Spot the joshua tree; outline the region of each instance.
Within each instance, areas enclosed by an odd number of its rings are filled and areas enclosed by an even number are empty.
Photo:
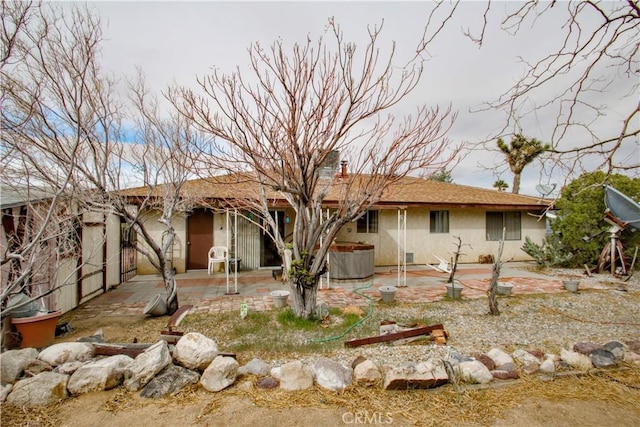
[[[539,141],[535,139],[528,139],[520,134],[516,134],[511,140],[510,144],[505,143],[501,137],[497,141],[498,148],[505,154],[507,162],[514,175],[512,191],[515,195],[519,192],[521,175],[525,167],[541,154],[550,148],[549,144],[544,145]]]

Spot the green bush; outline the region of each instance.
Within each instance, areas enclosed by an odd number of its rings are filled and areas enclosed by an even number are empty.
[[[603,184],[608,184],[635,200],[640,200],[640,179],[617,174],[608,176],[602,170],[590,173],[585,173],[565,187],[556,203],[556,207],[559,211],[557,218],[551,224],[554,234],[558,240],[568,252],[573,254],[572,258],[563,264],[568,267],[580,267],[586,264],[595,265],[602,250],[610,238],[608,231],[611,226],[604,219],[605,208]],[[633,232],[633,228],[629,227],[619,233],[619,237],[628,254],[632,254],[636,246],[640,246],[640,232]]]

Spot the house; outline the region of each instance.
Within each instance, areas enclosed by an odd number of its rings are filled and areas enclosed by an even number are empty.
[[[464,246],[459,262],[466,263],[478,262],[479,257],[496,254],[505,228],[505,243],[502,258],[512,260],[531,260],[521,249],[526,236],[540,243],[547,232],[543,213],[548,208],[548,202],[539,198],[410,177],[405,177],[389,187],[380,201],[356,221],[342,228],[336,241],[355,242],[374,248],[374,262],[376,266],[395,266],[400,258],[408,264],[438,264],[436,256],[449,259],[458,235]],[[242,259],[242,268],[252,269],[281,266],[281,260],[272,240],[256,223],[257,219],[225,208],[225,201],[241,198],[251,184],[234,181],[233,177],[226,175],[217,177],[188,181],[184,187],[184,193],[207,201],[206,205],[218,208],[194,208],[187,214],[175,217],[172,221],[178,235],[172,251],[173,265],[177,272],[207,268],[207,252],[212,245],[230,246],[232,257]],[[294,212],[276,192],[267,195],[272,205],[271,214],[279,226],[279,231],[285,239],[292,231]],[[150,263],[141,257],[138,263],[138,274],[148,274],[156,272]],[[147,189],[126,190],[131,199],[145,195]],[[331,210],[337,199],[330,194],[325,200],[327,210]],[[161,228],[158,223],[156,238],[160,238]],[[159,217],[151,215],[149,221]]]

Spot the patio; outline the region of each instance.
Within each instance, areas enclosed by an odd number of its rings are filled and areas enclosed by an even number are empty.
[[[278,290],[288,290],[287,286],[273,279],[271,270],[261,270],[239,271],[237,277],[237,295],[235,291],[234,274],[230,275],[228,294],[225,273],[219,272],[208,276],[207,271],[190,271],[176,276],[180,305],[193,305],[192,312],[213,312],[239,310],[241,302],[246,302],[250,310],[262,311],[274,308],[270,292]],[[446,296],[445,285],[448,275],[423,265],[407,266],[406,283],[404,287],[404,273],[399,276],[396,267],[377,267],[374,276],[365,280],[324,282],[318,292],[318,303],[327,303],[330,307],[351,305],[368,306],[368,300],[355,293],[356,288],[362,294],[370,296],[377,302],[381,299],[377,289],[382,286],[398,286],[395,299],[402,303],[425,303],[442,299]],[[156,295],[164,292],[164,285],[159,275],[138,276],[110,291],[91,300],[77,309],[84,316],[116,316],[141,315],[147,303]],[[512,295],[565,292],[561,279],[531,271],[532,263],[508,263],[502,267],[501,282],[511,282],[514,286]],[[459,266],[455,276],[464,286],[462,299],[486,297],[486,291],[491,275],[491,264],[465,264]],[[585,284],[581,289],[600,287],[592,284]]]

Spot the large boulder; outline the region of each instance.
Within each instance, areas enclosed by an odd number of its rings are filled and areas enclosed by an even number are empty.
[[[140,394],[141,397],[150,398],[161,398],[170,395],[174,395],[184,387],[190,384],[196,384],[201,376],[198,373],[179,366],[171,364],[164,369],[157,375],[149,381]]]
[[[200,379],[200,384],[209,391],[218,392],[228,387],[234,383],[237,377],[237,372],[239,365],[237,361],[232,357],[218,356],[211,363],[204,371]]]
[[[47,406],[58,402],[68,397],[67,386],[69,376],[62,374],[47,371],[32,377],[21,380],[16,383],[7,397],[7,402],[15,406],[23,406],[27,407],[42,406]]]
[[[484,364],[479,361],[475,360],[461,363],[454,368],[457,375],[465,382],[475,384],[485,384],[491,382],[493,379],[493,375]],[[502,364],[504,367],[506,364]]]
[[[141,389],[157,374],[167,366],[172,363],[172,358],[166,341],[162,340],[149,347],[135,358],[126,368],[124,374],[124,385],[130,391],[137,391]]]
[[[424,389],[437,387],[447,383],[449,379],[442,360],[432,359],[427,361],[416,363],[408,363],[403,365],[390,367],[386,370],[383,387],[386,390]]]
[[[326,358],[322,358],[314,363],[312,369],[316,382],[320,387],[334,391],[342,390],[352,383],[352,370],[345,367],[335,361]]]
[[[353,370],[354,382],[359,385],[372,386],[378,383],[381,379],[382,375],[379,369],[375,363],[370,360],[366,359],[355,366]]]
[[[87,361],[93,358],[95,353],[95,348],[91,343],[71,342],[65,342],[52,345],[44,349],[39,353],[38,358],[43,361],[54,367],[61,365],[68,362],[78,361],[82,362]]]
[[[72,395],[77,395],[93,391],[101,391],[113,388],[121,384],[123,380],[125,368],[134,360],[130,357],[125,355],[115,355],[110,357],[85,364],[76,370],[70,377],[67,387],[69,391]]]
[[[197,332],[190,332],[181,337],[179,341],[176,343],[173,355],[178,364],[188,369],[202,371],[207,368],[219,353],[218,348],[215,341]]]
[[[313,387],[313,372],[299,361],[294,361],[282,365],[275,373],[276,369],[271,371],[274,376],[280,380],[280,388],[289,391],[304,390]]]
[[[38,351],[32,347],[19,350],[10,350],[0,354],[0,380],[1,384],[13,384],[20,378],[26,366],[28,366],[30,362],[37,359],[38,355]]]
[[[257,358],[254,358],[249,362],[245,365],[241,366],[238,370],[238,375],[243,375],[250,374],[258,376],[265,376],[269,374],[270,370],[270,366],[265,362]]]
[[[500,349],[496,348],[493,348],[485,354],[491,359],[492,359],[497,369],[499,369],[503,365],[515,362],[512,356]]]
[[[593,365],[590,358],[586,354],[579,352],[563,349],[561,349],[560,355],[560,359],[567,364],[573,368],[581,370],[587,370],[593,368]]]

